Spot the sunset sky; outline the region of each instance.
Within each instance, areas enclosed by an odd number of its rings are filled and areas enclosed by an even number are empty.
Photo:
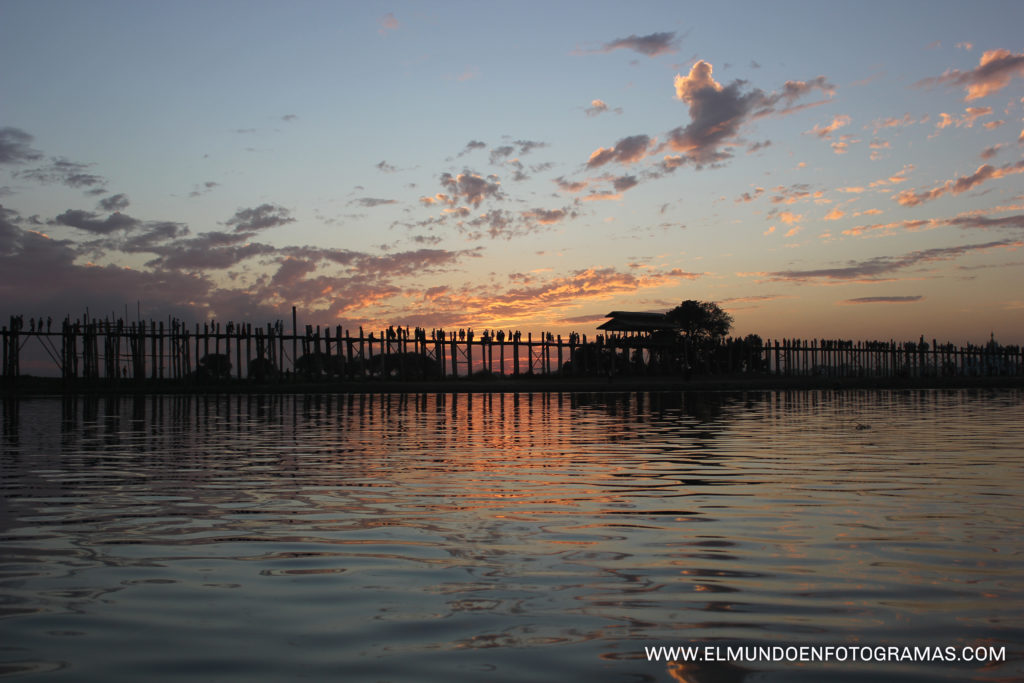
[[[715,3],[635,2],[456,3],[0,1],[0,318],[118,313],[157,319],[274,321],[298,307],[301,322],[331,325],[503,328],[591,333],[611,310],[664,311],[685,299],[714,300],[735,316],[735,333],[779,337],[874,339],[1024,342],[1024,2]]]

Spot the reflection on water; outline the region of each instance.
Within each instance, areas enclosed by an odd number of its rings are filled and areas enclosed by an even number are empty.
[[[169,680],[202,673],[220,680],[541,680],[704,681],[849,679],[928,680],[1009,680],[1024,674],[1024,517],[1022,513],[1024,393],[1009,391],[552,394],[154,397],[2,401],[0,480],[0,672],[33,680]],[[645,645],[1005,645],[1008,661],[988,663],[660,663],[646,660]]]

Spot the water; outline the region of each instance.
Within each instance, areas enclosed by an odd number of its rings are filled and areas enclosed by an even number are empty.
[[[404,681],[571,681],[1008,680],[1024,678],[1024,391],[987,391],[453,395],[158,397],[3,401],[0,461],[0,674],[27,681],[259,680]],[[1005,662],[649,662],[645,646],[795,646],[802,645],[976,647],[1004,648]]]

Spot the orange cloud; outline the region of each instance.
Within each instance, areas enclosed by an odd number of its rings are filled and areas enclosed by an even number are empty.
[[[662,166],[667,170],[673,170],[683,165],[686,160],[684,156],[680,155],[664,155]]]
[[[691,69],[687,77],[677,74],[674,80],[677,99],[692,105],[699,91],[706,89],[710,89],[716,92],[722,91],[723,87],[712,77],[713,65],[700,59]]]
[[[641,160],[646,156],[649,148],[657,142],[646,135],[635,135],[621,139],[611,148],[599,148],[592,153],[586,164],[588,168],[596,168],[613,161],[627,165]]]
[[[503,290],[490,285],[486,288],[466,286],[458,290],[448,289],[436,292],[431,301],[431,313],[423,314],[421,305],[410,305],[402,317],[410,325],[455,325],[462,324],[503,326],[521,321],[530,321],[547,316],[564,317],[564,311],[577,307],[583,303],[605,300],[614,296],[671,285],[683,280],[698,279],[702,274],[673,269],[661,271],[644,271],[639,274],[620,272],[610,267],[578,270],[567,276],[542,280],[537,276],[510,275],[511,286]]]
[[[929,120],[929,116],[925,115],[920,119],[916,119],[907,112],[902,118],[892,117],[881,119],[877,119],[871,123],[871,127],[876,135],[880,129],[887,128],[901,127],[921,123],[925,123]]]
[[[922,80],[918,85],[948,84],[966,89],[965,101],[972,101],[999,91],[1008,86],[1013,76],[1024,76],[1024,53],[1015,54],[1005,49],[989,50],[983,54],[977,67],[969,71],[951,70],[941,76]]]
[[[873,181],[868,186],[872,188],[893,184],[897,184],[908,181],[907,174],[915,168],[913,164],[908,164],[900,171],[884,179]]]
[[[943,129],[951,126],[972,128],[977,119],[983,116],[990,115],[993,113],[992,107],[967,107],[962,117],[957,118],[945,113],[940,113],[940,120],[936,125],[936,129]]]
[[[838,129],[848,125],[851,121],[851,118],[847,115],[835,116],[831,123],[826,126],[821,126],[815,125],[810,132],[816,135],[820,138],[828,138]]]
[[[838,220],[847,214],[838,207],[836,207],[823,218],[829,221],[834,220]]]
[[[912,190],[907,190],[896,195],[895,200],[904,206],[915,206],[925,202],[933,200],[947,193],[957,195],[967,191],[980,184],[989,180],[1001,178],[1010,175],[1024,172],[1024,160],[1015,164],[1010,164],[997,168],[987,164],[980,167],[973,174],[947,181],[941,186],[925,191],[916,193]]]

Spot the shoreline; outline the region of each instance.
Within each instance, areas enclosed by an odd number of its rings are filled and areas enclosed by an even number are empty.
[[[521,377],[465,378],[441,380],[385,380],[339,381],[333,380],[263,383],[238,380],[204,384],[185,384],[175,381],[148,380],[144,382],[127,381],[120,383],[75,381],[67,384],[60,378],[25,376],[0,384],[0,399],[53,396],[130,395],[290,394],[499,393],[593,393],[655,391],[753,391],[962,389],[1024,388],[1024,376],[880,377],[777,376],[737,374],[697,376],[691,378],[655,376],[579,377]]]

